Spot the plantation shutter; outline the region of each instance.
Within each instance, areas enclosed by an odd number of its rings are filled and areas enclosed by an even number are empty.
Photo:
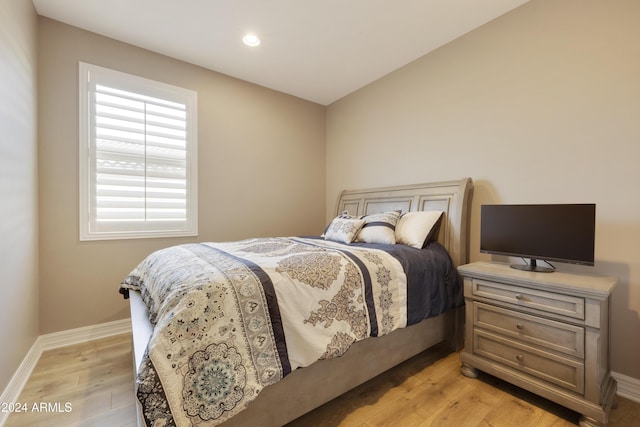
[[[191,132],[195,105],[189,96],[181,96],[181,91],[172,87],[168,91],[166,85],[132,76],[124,80],[122,73],[113,72],[116,78],[105,74],[102,68],[95,70],[90,66],[87,80],[88,118],[87,147],[88,177],[87,232],[86,238],[114,238],[195,235],[195,146]]]

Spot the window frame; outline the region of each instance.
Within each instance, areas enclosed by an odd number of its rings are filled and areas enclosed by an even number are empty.
[[[148,79],[134,75],[90,64],[79,62],[79,221],[79,237],[80,241],[198,236],[197,202],[197,93],[191,90]],[[92,120],[96,104],[94,96],[96,84],[127,91],[141,95],[184,104],[186,113],[185,125],[186,139],[186,221],[165,222],[161,221],[119,222],[107,225],[98,223],[96,207],[97,201],[96,138],[95,126]]]

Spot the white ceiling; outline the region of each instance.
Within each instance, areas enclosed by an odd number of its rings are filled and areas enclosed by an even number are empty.
[[[525,0],[227,0],[32,0],[39,14],[84,29],[295,96],[326,105],[352,92],[526,2]],[[258,48],[246,47],[240,39],[246,32],[253,32],[263,40]]]

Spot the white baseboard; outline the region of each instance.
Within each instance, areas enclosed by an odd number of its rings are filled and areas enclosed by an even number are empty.
[[[39,336],[30,349],[5,389],[0,396],[0,402],[17,402],[21,392],[41,356],[43,351],[49,350],[103,338],[115,335],[131,332],[131,323],[130,318],[116,321],[53,333]],[[3,426],[10,414],[6,412],[0,412],[0,426]]]
[[[19,366],[5,389],[0,397],[0,403],[6,403],[17,402],[20,394],[30,376],[33,369],[37,363],[42,353],[38,341],[39,337],[38,337]],[[0,411],[0,426],[3,426],[9,416],[9,412],[4,412]]]
[[[638,379],[621,374],[620,373],[612,372],[612,376],[617,382],[617,395],[639,403],[640,403],[640,380]]]
[[[80,328],[57,332],[40,336],[38,339],[42,351],[81,343],[120,334],[131,332],[131,323],[130,319],[121,319],[123,320],[114,321]]]

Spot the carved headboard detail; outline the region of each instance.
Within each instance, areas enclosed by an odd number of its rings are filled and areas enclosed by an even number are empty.
[[[363,215],[380,212],[399,210],[406,212],[436,210],[444,212],[437,240],[446,247],[456,266],[467,263],[469,250],[468,242],[469,212],[471,204],[473,185],[471,178],[465,178],[455,181],[439,182],[376,188],[360,190],[345,190],[339,195],[336,211],[336,215],[346,210],[352,215]]]

